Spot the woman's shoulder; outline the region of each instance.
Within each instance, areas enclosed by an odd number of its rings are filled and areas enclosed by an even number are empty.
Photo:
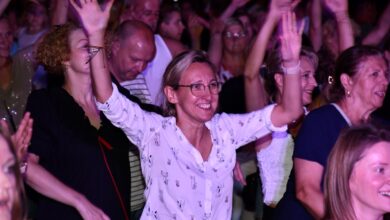
[[[338,115],[339,115],[339,113],[336,108],[333,104],[327,104],[311,111],[309,113],[306,117],[305,120],[308,119],[314,120],[314,119],[318,120],[323,121],[329,120],[329,118],[332,118]]]

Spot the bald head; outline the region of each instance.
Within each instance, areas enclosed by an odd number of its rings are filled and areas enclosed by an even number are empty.
[[[132,20],[123,22],[118,28],[114,35],[111,49],[110,66],[111,71],[119,82],[130,80],[132,80],[145,69],[147,65],[153,58],[155,54],[155,46],[153,33],[148,26],[141,22]]]

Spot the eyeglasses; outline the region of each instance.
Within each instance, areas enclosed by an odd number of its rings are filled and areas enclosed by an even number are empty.
[[[229,39],[234,38],[242,38],[246,37],[246,33],[244,32],[234,33],[230,32],[226,32],[224,35],[225,37]]]
[[[186,85],[182,85],[178,84],[173,87],[175,88],[182,87],[186,87],[190,88],[191,94],[197,97],[198,97],[203,95],[206,89],[206,85],[205,85],[201,83],[194,83],[192,84]],[[210,93],[215,95],[219,93],[221,91],[222,83],[217,81],[211,81],[207,86],[210,92]]]

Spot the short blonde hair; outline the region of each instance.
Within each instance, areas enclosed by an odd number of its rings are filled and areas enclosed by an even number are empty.
[[[168,86],[177,89],[177,85],[178,85],[183,74],[184,71],[188,69],[191,64],[196,63],[204,63],[210,66],[216,76],[215,68],[214,65],[210,62],[205,52],[201,51],[191,50],[182,53],[177,56],[169,63],[163,76],[162,85],[162,90]],[[171,103],[167,100],[166,96],[164,96],[162,107],[164,116],[176,116],[176,112],[175,105]],[[163,95],[163,90],[162,93]]]

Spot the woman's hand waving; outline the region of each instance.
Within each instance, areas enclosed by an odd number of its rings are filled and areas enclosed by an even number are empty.
[[[283,61],[283,67],[287,68],[298,65],[299,61],[299,57],[301,48],[301,37],[303,32],[304,26],[304,22],[302,22],[299,28],[297,28],[296,17],[293,12],[288,12],[283,15],[282,20],[282,35],[280,36],[281,48],[281,53]]]
[[[90,36],[96,33],[101,33],[104,35],[109,19],[110,15],[110,10],[114,1],[115,0],[109,0],[102,6],[99,5],[97,0],[82,0],[78,3],[74,0],[70,0],[70,2],[76,11],[80,18],[83,26],[88,35]]]

